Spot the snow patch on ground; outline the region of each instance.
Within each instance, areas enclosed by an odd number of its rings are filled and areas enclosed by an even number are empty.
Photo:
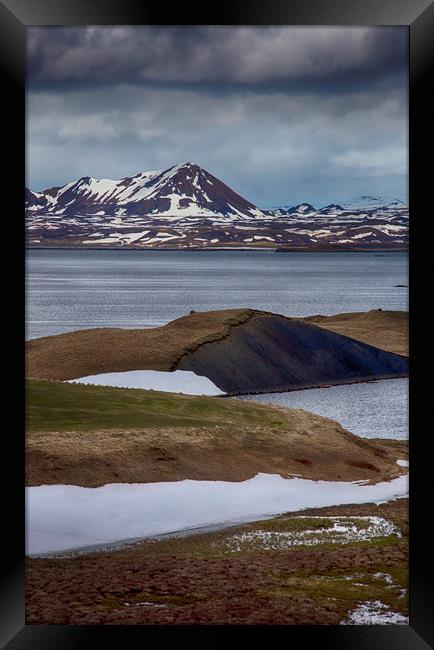
[[[389,607],[379,601],[367,601],[361,604],[351,612],[346,620],[341,623],[341,625],[409,625],[409,618],[399,613],[391,611]]]
[[[44,485],[26,488],[26,505],[27,509],[26,532],[27,553],[35,555],[149,537],[203,527],[215,526],[220,527],[267,518],[280,514],[305,508],[344,504],[373,502],[401,497],[408,492],[407,476],[401,476],[391,481],[366,486],[365,482],[341,482],[319,481],[297,478],[285,479],[278,475],[260,473],[251,479],[239,482],[188,480],[139,484],[110,484],[95,488],[87,488],[71,485]]]
[[[91,384],[96,385],[119,387],[123,388],[150,389],[158,391],[181,393],[192,395],[225,395],[212,381],[205,377],[197,375],[191,371],[175,370],[177,371],[168,372],[149,370],[137,370],[131,371],[97,374],[69,380],[69,383]]]
[[[324,543],[339,544],[345,544],[362,541],[366,541],[380,537],[387,537],[391,535],[401,536],[399,530],[391,523],[382,517],[372,516],[338,516],[334,517],[306,517],[308,520],[319,519],[328,521],[333,524],[329,528],[309,529],[298,531],[278,531],[256,530],[234,535],[225,542],[226,552],[236,552],[244,550],[283,550],[296,546],[313,546]],[[303,516],[296,519],[303,519]]]
[[[394,582],[392,577],[390,574],[382,573],[374,573],[373,576],[384,581],[387,585],[392,586],[393,586]]]

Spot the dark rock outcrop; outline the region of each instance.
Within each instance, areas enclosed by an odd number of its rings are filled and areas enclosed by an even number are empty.
[[[404,357],[377,348],[304,322],[275,315],[258,313],[247,321],[231,329],[229,335],[219,340],[205,343],[192,352],[183,355],[177,365],[177,369],[193,371],[210,379],[222,390],[229,394],[256,393],[290,390],[387,378],[407,376],[408,370],[408,360]]]

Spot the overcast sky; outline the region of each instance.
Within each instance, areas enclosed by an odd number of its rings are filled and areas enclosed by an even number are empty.
[[[194,161],[261,208],[307,201],[319,205],[360,194],[385,194],[407,199],[407,47],[407,28],[385,27],[362,28],[332,27],[37,27],[28,29],[27,160],[27,185],[34,190],[40,190],[88,175],[100,178],[122,178],[144,170],[163,169],[184,161]]]

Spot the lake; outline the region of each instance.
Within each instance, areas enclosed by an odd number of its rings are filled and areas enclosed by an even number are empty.
[[[356,383],[325,388],[266,394],[236,398],[287,407],[299,408],[338,421],[344,428],[357,435],[368,438],[385,438],[408,439],[408,379],[392,379],[373,382]]]
[[[27,252],[27,338],[35,338],[89,327],[122,327],[127,328],[156,327],[194,310],[202,310],[249,307],[291,316],[328,315],[342,312],[363,311],[381,308],[385,310],[407,310],[407,288],[395,285],[408,285],[408,255],[404,252],[376,253],[276,253],[272,251],[196,251],[32,250]]]

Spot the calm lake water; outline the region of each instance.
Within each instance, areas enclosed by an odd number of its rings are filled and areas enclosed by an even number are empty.
[[[27,337],[32,338],[92,327],[156,327],[188,313],[191,309],[198,310],[250,307],[292,316],[303,316],[378,309],[407,310],[407,289],[396,285],[408,285],[406,252],[382,253],[295,253],[280,254],[269,251],[231,251],[209,252],[167,251],[133,251],[33,250],[27,252]]]
[[[287,407],[300,408],[337,421],[349,431],[362,437],[371,438],[387,438],[404,439],[408,438],[408,379],[392,379],[373,382],[369,382],[315,389],[241,397],[236,399],[252,400]]]

